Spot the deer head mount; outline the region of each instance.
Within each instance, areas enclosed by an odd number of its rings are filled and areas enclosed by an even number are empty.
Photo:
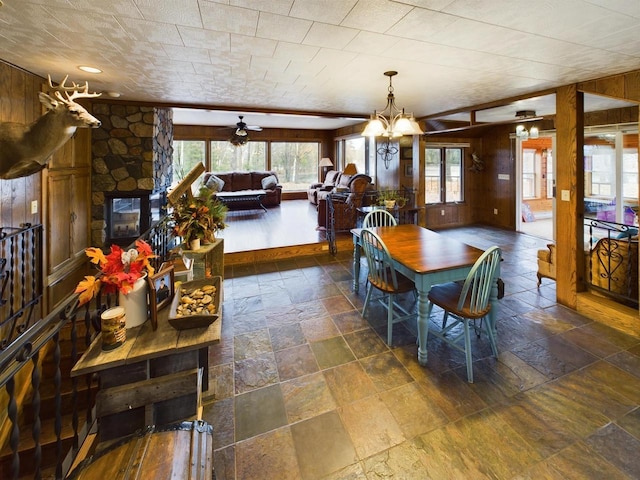
[[[102,123],[73,100],[80,98],[100,97],[101,93],[88,93],[88,82],[81,86],[72,81],[72,86],[65,86],[67,75],[58,86],[54,86],[49,75],[49,86],[53,92],[53,97],[43,93],[39,93],[39,100],[48,110],[45,114],[29,126],[12,122],[0,123],[0,179],[13,179],[30,175],[38,172],[45,168],[51,155],[63,145],[75,132],[77,127],[94,128],[99,128]]]

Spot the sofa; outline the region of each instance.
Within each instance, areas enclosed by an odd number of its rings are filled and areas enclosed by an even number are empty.
[[[356,227],[357,213],[357,209],[365,204],[367,197],[366,193],[371,187],[371,177],[363,174],[358,174],[351,176],[340,175],[342,178],[349,177],[348,181],[345,186],[335,188],[330,191],[318,191],[318,197],[317,216],[319,228],[327,228],[329,223],[328,216],[328,209],[327,196],[331,194],[334,208],[334,230],[337,231],[347,230]]]
[[[226,172],[222,173],[214,172],[207,172],[204,174],[203,185],[215,192],[237,192],[245,190],[264,190],[265,194],[262,200],[262,205],[267,206],[277,206],[281,204],[282,192],[282,187],[279,183],[277,175],[274,171],[252,171],[248,172]]]

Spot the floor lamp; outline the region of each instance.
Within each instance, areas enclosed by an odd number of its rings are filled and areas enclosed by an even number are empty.
[[[328,169],[333,166],[333,164],[330,158],[326,157],[325,157],[320,160],[319,165],[322,169],[322,181],[324,181],[327,173]]]

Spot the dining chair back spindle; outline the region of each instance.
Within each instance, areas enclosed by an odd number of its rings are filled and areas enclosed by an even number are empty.
[[[362,228],[378,227],[385,226],[394,226],[398,224],[394,216],[388,210],[381,208],[380,209],[376,209],[368,213],[363,219]]]
[[[416,317],[416,315],[409,312],[396,302],[396,295],[413,291],[415,287],[413,281],[396,271],[387,247],[377,234],[365,228],[361,233],[361,243],[367,259],[368,268],[367,289],[365,301],[361,317],[365,317],[371,300],[373,288],[379,289],[386,297],[386,302],[381,298],[381,304],[387,309],[387,345],[392,346],[392,336],[393,324]],[[403,313],[396,315],[396,311]]]
[[[469,382],[473,384],[473,373],[471,343],[471,328],[479,336],[484,329],[489,339],[494,357],[498,356],[495,335],[495,326],[489,321],[482,321],[492,309],[489,300],[492,289],[497,287],[497,272],[501,258],[501,251],[499,247],[495,246],[486,250],[475,263],[463,284],[454,282],[432,286],[428,296],[429,303],[428,310],[428,318],[435,304],[444,310],[442,329],[438,330],[429,329],[427,334],[433,334],[455,348],[464,352],[466,357],[467,377]],[[454,335],[449,335],[460,323],[463,327],[462,332]],[[464,339],[464,346],[459,346],[460,339]],[[455,320],[447,324],[449,316]]]

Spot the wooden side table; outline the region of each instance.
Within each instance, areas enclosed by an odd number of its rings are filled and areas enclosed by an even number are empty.
[[[222,315],[212,324],[207,327],[177,331],[168,322],[169,308],[165,308],[158,313],[158,328],[154,332],[150,322],[128,330],[126,341],[121,347],[108,351],[103,351],[101,334],[98,335],[70,372],[72,377],[96,373],[99,377],[99,388],[96,412],[99,424],[99,441],[109,440],[130,434],[147,425],[171,423],[194,415],[197,404],[197,383],[186,386],[180,377],[195,378],[192,373],[203,367],[202,390],[208,390],[208,347],[219,342],[221,333]],[[118,402],[129,404],[122,413],[111,413],[114,409],[101,409],[100,404]],[[169,399],[163,399],[166,389],[182,387],[184,395]],[[100,403],[100,395],[110,398]]]
[[[184,255],[193,260],[193,279],[195,280],[217,276],[224,278],[224,238],[216,238],[213,243],[202,245],[200,249],[196,250],[183,250]]]

